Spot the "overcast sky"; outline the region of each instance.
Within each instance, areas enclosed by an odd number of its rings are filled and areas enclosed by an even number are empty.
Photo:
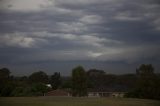
[[[71,69],[78,65],[82,65],[86,70],[93,68],[104,70],[108,73],[120,74],[123,73],[135,73],[135,69],[142,63],[151,63],[156,68],[156,72],[160,72],[160,0],[0,0],[0,68],[5,67],[9,68],[13,74],[19,75],[24,74],[29,74],[38,70],[42,70],[50,74],[56,71],[60,72],[64,75],[70,75]]]

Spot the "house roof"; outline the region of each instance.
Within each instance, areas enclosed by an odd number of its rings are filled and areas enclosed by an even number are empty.
[[[47,93],[46,92],[46,96],[68,96],[69,91],[68,93],[68,91],[57,89],[59,90],[53,90]]]

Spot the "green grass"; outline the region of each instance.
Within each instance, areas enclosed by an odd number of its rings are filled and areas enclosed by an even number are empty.
[[[160,101],[149,100],[141,99],[136,99],[118,98],[82,98],[64,97],[7,97],[5,98],[0,98],[0,106],[160,106]]]

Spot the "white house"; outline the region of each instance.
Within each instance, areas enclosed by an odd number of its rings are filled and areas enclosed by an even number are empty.
[[[91,92],[93,91],[89,92],[88,93],[88,97],[124,97],[125,92],[112,92],[102,91],[104,92],[98,91]]]

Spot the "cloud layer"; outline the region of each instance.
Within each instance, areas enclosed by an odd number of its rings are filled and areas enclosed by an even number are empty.
[[[98,61],[102,62],[111,61],[122,61],[127,63],[150,62],[150,63],[154,62],[158,63],[160,60],[159,56],[160,50],[160,15],[159,11],[160,7],[160,3],[155,0],[136,0],[132,1],[124,0],[0,0],[0,54],[1,64],[25,63],[27,64],[35,62],[58,61]]]

